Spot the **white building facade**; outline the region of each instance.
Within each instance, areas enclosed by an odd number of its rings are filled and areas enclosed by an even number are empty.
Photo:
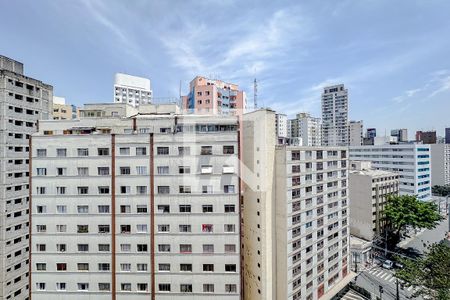
[[[32,253],[31,261],[32,267],[31,287],[33,299],[167,299],[240,299],[240,245],[238,135],[237,119],[233,117],[185,116],[172,114],[145,116],[134,118],[97,118],[66,122],[42,122],[39,134],[33,136],[32,145]]]
[[[322,142],[322,127],[320,118],[313,117],[307,113],[298,113],[295,119],[290,119],[288,122],[288,133],[290,138],[301,138],[302,142],[301,146],[320,146]]]
[[[277,137],[285,138],[288,137],[288,120],[286,115],[285,114],[277,113],[276,116],[275,121],[275,125]]]
[[[432,185],[450,185],[450,144],[431,144],[430,147],[431,151],[432,179]]]
[[[322,101],[322,138],[323,140],[322,145],[327,146],[349,146],[348,113],[348,91],[343,84],[336,85],[325,87],[321,97]]]
[[[349,145],[352,146],[361,146],[363,143],[363,121],[350,121],[349,126]]]
[[[402,196],[403,194],[412,195],[416,195],[418,199],[426,201],[431,200],[431,151],[429,145],[417,144],[409,143],[411,144],[390,144],[367,146],[359,146],[350,147],[350,159],[360,161],[371,161],[373,168],[398,173],[399,175],[399,192]]]
[[[23,64],[6,57],[0,55],[0,104],[1,108],[0,135],[0,165],[1,169],[0,186],[0,299],[28,299],[29,259],[29,176],[29,136],[37,131],[37,124],[40,119],[48,119],[52,108],[53,87],[38,80],[25,76],[23,72]]]
[[[114,103],[125,103],[137,107],[143,104],[151,104],[152,102],[153,93],[151,89],[151,84],[150,79],[120,73],[115,74],[114,93]]]

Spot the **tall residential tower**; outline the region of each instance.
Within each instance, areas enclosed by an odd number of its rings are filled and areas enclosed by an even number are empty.
[[[348,102],[348,91],[343,84],[325,87],[322,94],[322,138],[324,146],[349,146]]]

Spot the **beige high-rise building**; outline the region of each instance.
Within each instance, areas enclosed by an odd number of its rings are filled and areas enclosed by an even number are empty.
[[[399,191],[399,174],[392,172],[373,169],[370,161],[350,161],[349,182],[350,212],[350,228],[351,234],[371,242],[377,236],[382,235],[385,223],[384,216],[384,209],[390,195],[398,195]]]
[[[78,118],[78,108],[74,105],[66,104],[65,98],[61,97],[53,96],[53,106],[52,115],[54,120],[70,120]]]
[[[343,147],[312,147],[275,145],[275,112],[268,110],[258,110],[244,115],[243,120],[243,129],[244,141],[242,174],[244,182],[243,203],[243,238],[242,242],[244,299],[270,300],[275,299],[303,300],[330,299],[344,287],[353,278],[349,268],[349,234],[347,188],[347,150]]]

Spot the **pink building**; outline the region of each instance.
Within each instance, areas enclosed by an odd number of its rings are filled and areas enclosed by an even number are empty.
[[[201,114],[229,114],[242,116],[246,106],[246,97],[245,92],[239,90],[238,85],[218,80],[209,79],[201,76],[196,76],[190,83],[190,90],[188,95],[182,97],[182,105],[184,110]]]

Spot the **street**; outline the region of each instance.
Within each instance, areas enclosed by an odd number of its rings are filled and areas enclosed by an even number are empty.
[[[444,219],[437,227],[431,230],[424,230],[420,232],[415,236],[409,239],[403,241],[399,243],[399,247],[400,247],[406,250],[411,249],[409,250],[414,250],[422,254],[429,244],[435,243],[440,241],[444,239],[445,235],[448,230],[448,220]]]

